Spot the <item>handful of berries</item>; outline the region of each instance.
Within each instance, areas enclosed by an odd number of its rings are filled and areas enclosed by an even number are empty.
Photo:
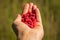
[[[28,11],[27,13],[22,15],[22,22],[23,22],[29,26],[30,28],[34,28],[36,24],[37,19],[36,18],[36,11],[32,9],[32,12],[30,12]]]

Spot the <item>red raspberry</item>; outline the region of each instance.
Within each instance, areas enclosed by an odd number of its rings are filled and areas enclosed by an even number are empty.
[[[27,13],[22,15],[22,22],[23,22],[31,28],[34,28],[36,24],[37,20],[36,22],[37,18],[36,20],[36,11],[32,9],[32,12],[27,11],[29,12]]]

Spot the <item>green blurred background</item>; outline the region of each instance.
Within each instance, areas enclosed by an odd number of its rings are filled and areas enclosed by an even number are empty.
[[[60,0],[0,0],[0,40],[16,40],[17,38],[14,32],[13,31],[12,26],[11,26],[13,21],[17,15],[18,13],[22,13],[22,10],[25,3],[29,3],[32,2],[37,5],[41,12],[42,19],[43,23],[44,29],[45,34],[43,40],[60,40]]]

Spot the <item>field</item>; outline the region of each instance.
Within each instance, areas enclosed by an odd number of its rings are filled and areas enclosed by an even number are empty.
[[[44,26],[44,30],[45,34],[43,40],[60,40],[60,0],[0,0],[0,40],[16,40],[17,38],[14,32],[13,33],[12,24],[13,20],[14,20],[18,13],[21,14],[23,9],[24,4],[27,3],[33,2],[36,6],[37,4],[37,6],[40,10],[42,18],[43,26]]]

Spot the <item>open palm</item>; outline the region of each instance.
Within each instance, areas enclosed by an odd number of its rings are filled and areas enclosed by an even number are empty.
[[[25,23],[21,22],[21,15],[19,13],[16,19],[14,20],[13,25],[14,26],[12,26],[15,32],[18,37],[18,40],[42,40],[42,39],[44,35],[43,27],[41,17],[40,12],[36,5],[35,5],[32,3],[28,4],[28,2],[24,7],[22,15],[23,14],[24,14],[28,12],[28,11],[32,11],[32,6],[35,8],[33,8],[36,12],[37,20],[36,25],[33,29],[29,28]],[[16,32],[16,30],[17,30],[17,31]]]

